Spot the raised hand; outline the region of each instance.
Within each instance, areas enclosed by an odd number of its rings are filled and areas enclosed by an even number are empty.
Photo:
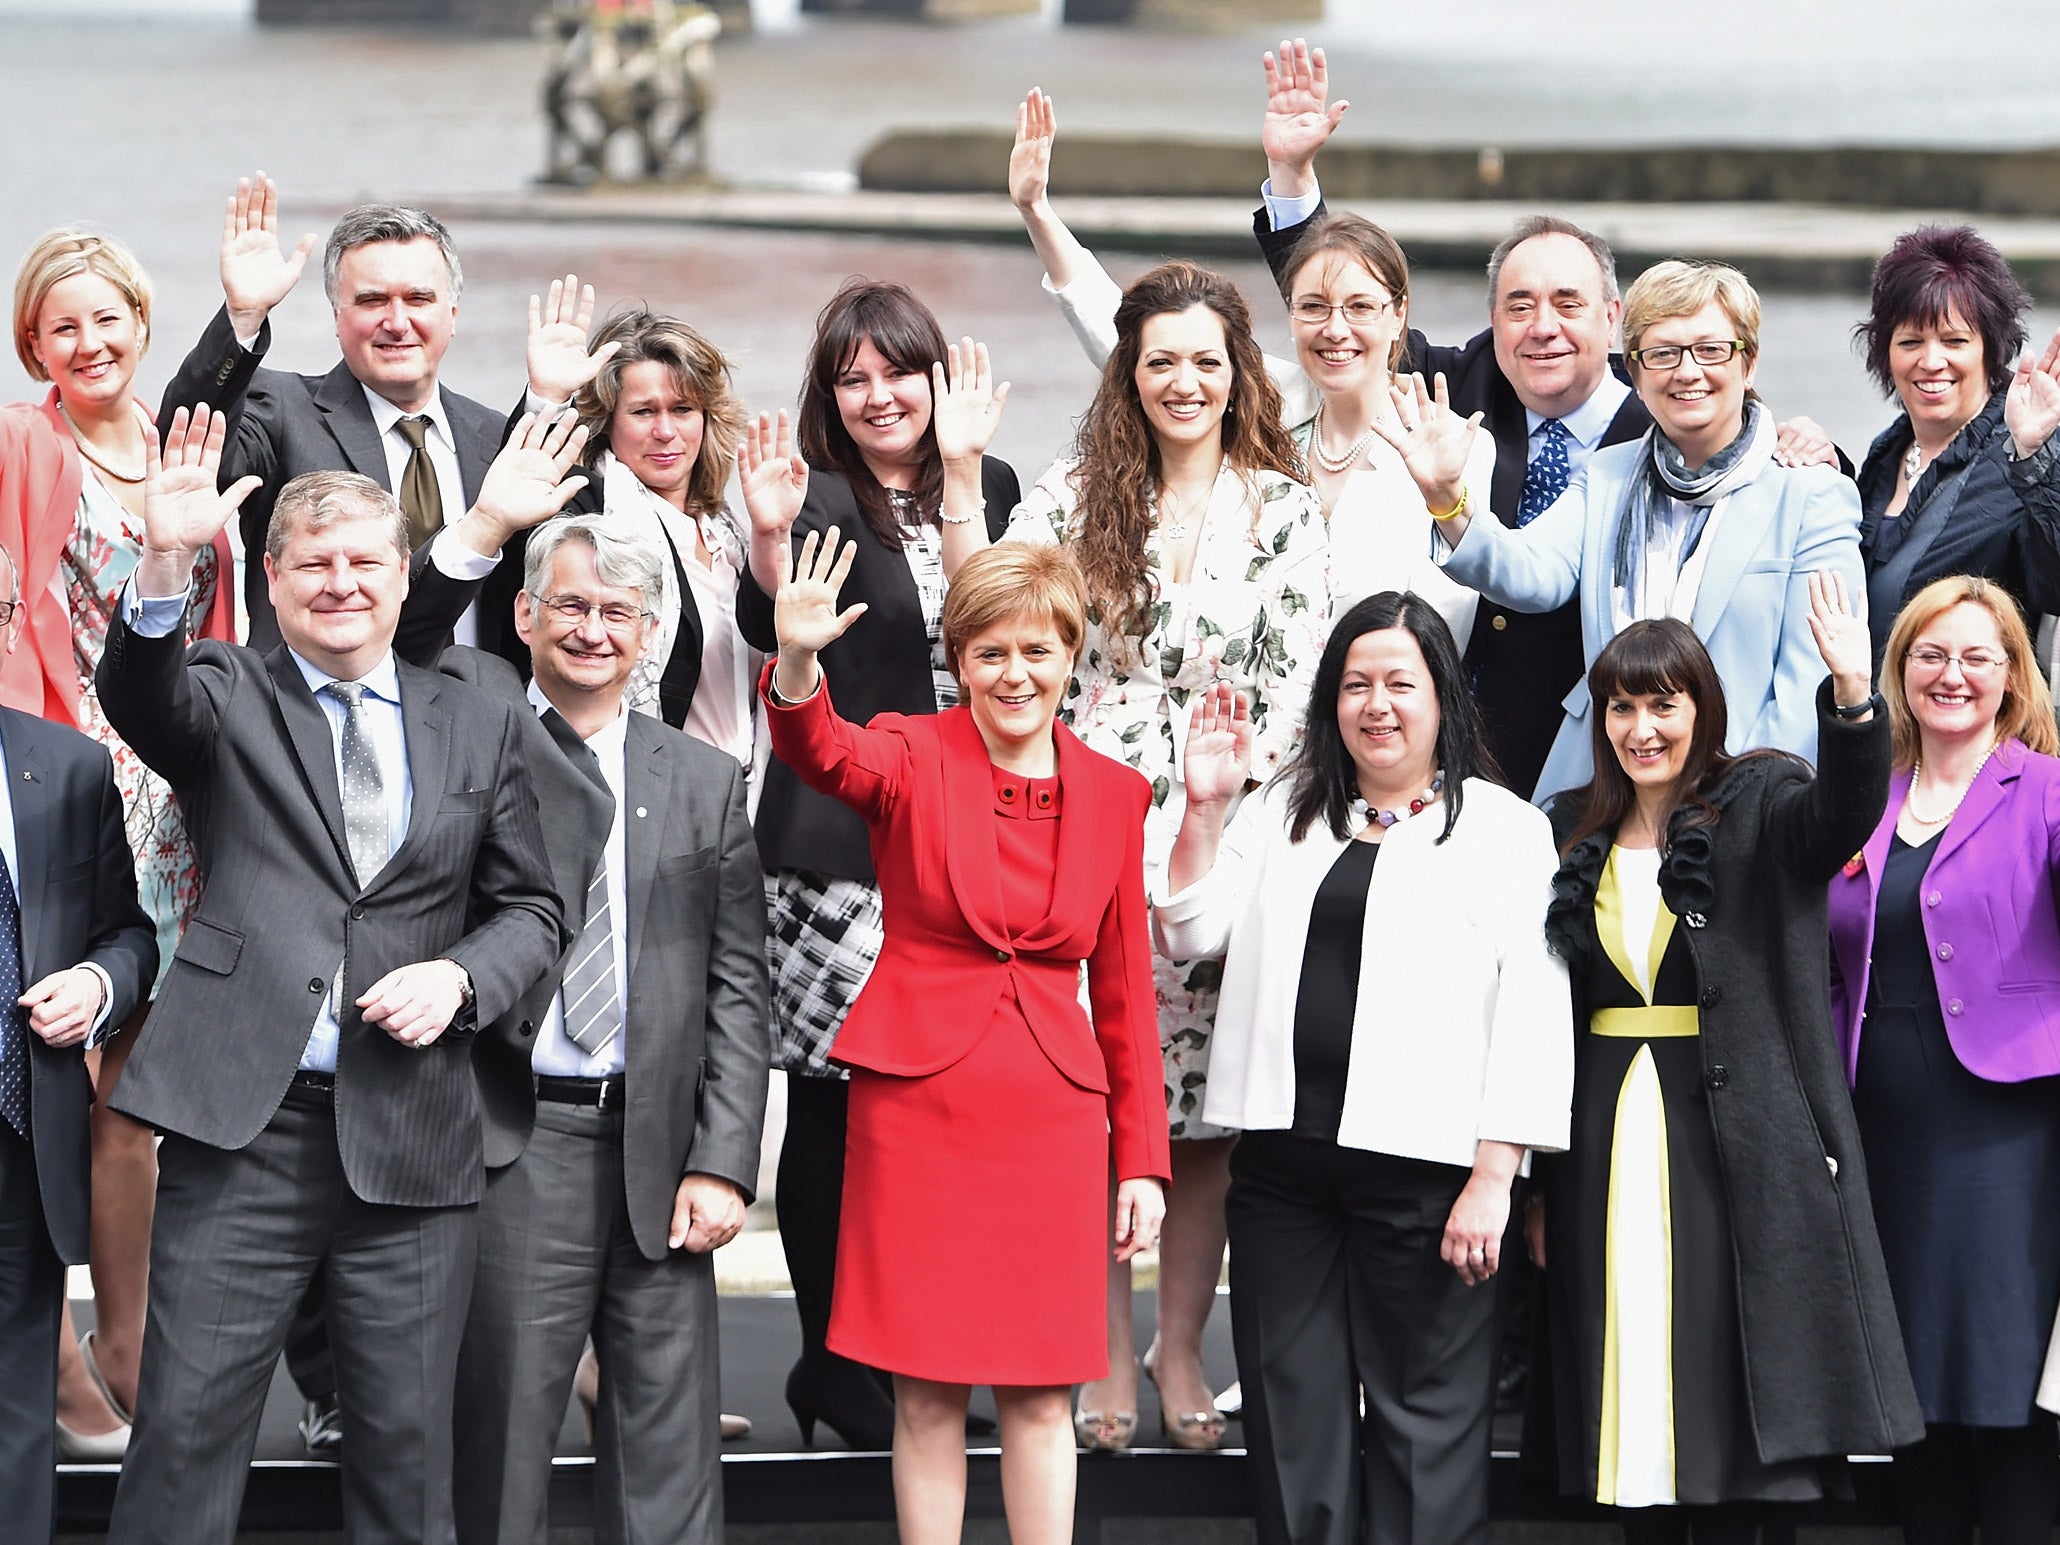
[[[574,274],[567,273],[562,280],[554,278],[545,297],[532,294],[529,300],[526,360],[530,390],[547,403],[568,402],[619,350],[621,344],[611,342],[589,352],[588,331],[595,308],[595,293],[591,284],[582,287]]]
[[[932,423],[940,456],[944,462],[975,460],[984,454],[998,427],[1011,383],[994,386],[987,346],[968,337],[947,347],[947,360],[933,365],[933,394]]]
[[[761,412],[749,426],[739,446],[738,461],[741,491],[755,538],[767,538],[784,542],[805,501],[810,471],[796,449],[788,411],[782,410],[775,416]]]
[[[2028,351],[2020,358],[2006,395],[2005,420],[2019,460],[2036,452],[2060,425],[2060,331],[2056,334],[2036,361]]]
[[[1192,711],[1182,762],[1185,797],[1188,807],[1225,805],[1244,787],[1249,777],[1253,752],[1254,732],[1245,701],[1230,683],[1218,681],[1206,688]]]
[[[1474,439],[1484,416],[1481,412],[1463,419],[1450,408],[1446,379],[1441,371],[1428,391],[1423,376],[1417,372],[1389,386],[1396,422],[1375,418],[1373,427],[1399,454],[1432,510],[1447,510],[1457,502]]]
[[[1268,97],[1261,130],[1262,146],[1274,176],[1274,193],[1291,196],[1307,192],[1306,182],[1313,178],[1313,161],[1333,133],[1350,105],[1346,100],[1327,105],[1328,86],[1327,65],[1322,49],[1311,49],[1304,38],[1281,42],[1278,56],[1269,51],[1262,57]],[[1284,181],[1297,185],[1282,187]]]
[[[183,556],[188,563],[223,530],[245,499],[261,484],[256,476],[243,477],[226,490],[216,488],[228,420],[202,403],[195,407],[190,418],[183,407],[177,410],[161,449],[154,426],[139,406],[137,414],[144,427],[146,446],[145,511],[145,547],[148,552]],[[145,591],[153,596],[170,592]]]
[[[589,436],[572,414],[525,414],[485,472],[477,499],[464,520],[469,527],[485,522],[484,538],[491,546],[476,544],[469,529],[463,539],[483,552],[496,551],[516,531],[533,528],[561,512],[589,479],[582,473],[568,476]]]
[[[250,178],[239,180],[236,193],[227,200],[220,256],[220,274],[226,305],[233,326],[239,338],[252,338],[270,312],[295,287],[318,240],[314,234],[303,235],[290,254],[283,252],[278,239],[278,195],[276,185],[260,170]]]
[[[784,667],[790,657],[812,657],[838,638],[868,609],[864,602],[838,611],[837,600],[857,553],[857,542],[839,543],[840,530],[833,525],[820,535],[812,531],[806,536],[790,576],[781,584],[775,597],[774,628]],[[799,694],[785,694],[806,696],[812,683]]]
[[[1008,186],[1011,202],[1019,210],[1029,210],[1044,203],[1048,195],[1051,151],[1056,131],[1055,113],[1051,100],[1041,89],[1033,87],[1017,109],[1016,134],[1009,162]]]
[[[1841,707],[1857,707],[1871,696],[1872,645],[1868,626],[1852,607],[1843,575],[1831,570],[1816,570],[1809,575],[1810,627],[1816,644],[1832,679],[1834,701]]]

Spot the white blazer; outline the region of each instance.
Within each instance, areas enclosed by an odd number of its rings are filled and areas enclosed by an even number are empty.
[[[1572,1008],[1565,964],[1547,950],[1543,925],[1557,858],[1546,816],[1499,785],[1469,778],[1461,813],[1449,841],[1437,843],[1446,818],[1441,804],[1397,823],[1384,838],[1369,888],[1360,976],[1339,1142],[1345,1146],[1470,1168],[1484,1139],[1555,1152],[1567,1148],[1574,1063]],[[1295,1109],[1294,1025],[1302,962],[1315,892],[1345,847],[1320,820],[1298,844],[1288,840],[1286,783],[1278,778],[1233,817],[1211,871],[1182,892],[1153,899],[1156,943],[1172,959],[1222,958],[1224,967],[1204,1105],[1206,1121],[1237,1130],[1288,1129]]]

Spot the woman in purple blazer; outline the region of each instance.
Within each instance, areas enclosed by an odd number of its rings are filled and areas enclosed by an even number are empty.
[[[1889,635],[1880,681],[1894,732],[1894,775],[1885,819],[1830,887],[1833,1010],[1854,1092],[1878,1224],[1908,1359],[1928,1427],[1925,1440],[1895,1454],[1895,1491],[1909,1545],[1969,1545],[1978,1522],[1984,1545],[2045,1545],[2060,1507],[2060,1463],[2053,1418],[2032,1404],[2060,1296],[2060,910],[2060,764],[2052,701],[2018,605],[1994,581],[1962,576],[1931,582],[1902,609]]]

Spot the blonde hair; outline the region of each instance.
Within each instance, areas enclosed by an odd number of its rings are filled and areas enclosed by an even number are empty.
[[[1925,586],[1900,611],[1890,631],[1880,674],[1880,688],[1888,707],[1892,732],[1894,766],[1899,770],[1913,766],[1920,748],[1919,731],[1902,683],[1904,662],[1919,634],[1945,612],[1962,603],[1980,606],[1994,619],[2008,663],[2003,695],[1995,721],[1999,738],[2016,739],[2035,752],[2060,754],[2060,733],[2056,733],[2053,702],[2047,682],[2036,666],[2034,645],[2016,600],[1998,584],[1977,576],[1944,577]]]
[[[81,229],[65,228],[48,232],[31,247],[19,268],[15,285],[13,319],[16,354],[30,378],[46,383],[50,378],[34,354],[35,320],[50,290],[65,280],[89,272],[106,280],[122,295],[139,322],[146,348],[153,294],[151,281],[133,254],[120,242]]]
[[[1638,349],[1643,333],[1657,322],[1694,314],[1713,301],[1719,303],[1727,314],[1749,360],[1758,358],[1761,305],[1756,292],[1741,271],[1730,265],[1714,261],[1669,259],[1649,267],[1634,280],[1624,295],[1622,324],[1626,354]]]
[[[960,653],[983,631],[1007,620],[1024,616],[1050,621],[1068,652],[1077,657],[1085,634],[1086,592],[1078,562],[1064,547],[1007,541],[986,548],[966,559],[953,576],[943,607],[941,629],[947,662],[954,677],[963,683]]]

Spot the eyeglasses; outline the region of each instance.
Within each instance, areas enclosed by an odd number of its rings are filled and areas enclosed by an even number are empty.
[[[22,603],[15,600],[0,601],[0,627],[5,627],[10,623],[17,610],[21,607]]]
[[[1709,367],[1725,364],[1746,348],[1742,339],[1701,341],[1686,345],[1660,345],[1629,351],[1626,357],[1637,365],[1657,371],[1666,371],[1678,368],[1686,354],[1699,365]]]
[[[1341,312],[1349,325],[1360,326],[1371,324],[1393,304],[1389,299],[1374,301],[1360,296],[1341,303],[1330,303],[1310,297],[1294,301],[1290,307],[1290,314],[1294,321],[1308,326],[1323,326],[1329,322],[1333,314]]]
[[[2007,666],[2009,657],[1994,655],[1978,650],[1955,656],[1936,646],[1921,645],[1908,650],[1904,658],[1907,663],[1928,672],[1942,672],[1948,664],[1957,664],[1963,676],[1971,679],[1989,676]]]
[[[539,603],[543,609],[570,628],[583,627],[591,614],[598,613],[608,631],[626,632],[655,614],[621,603],[592,603],[581,597],[563,595],[540,599]]]

